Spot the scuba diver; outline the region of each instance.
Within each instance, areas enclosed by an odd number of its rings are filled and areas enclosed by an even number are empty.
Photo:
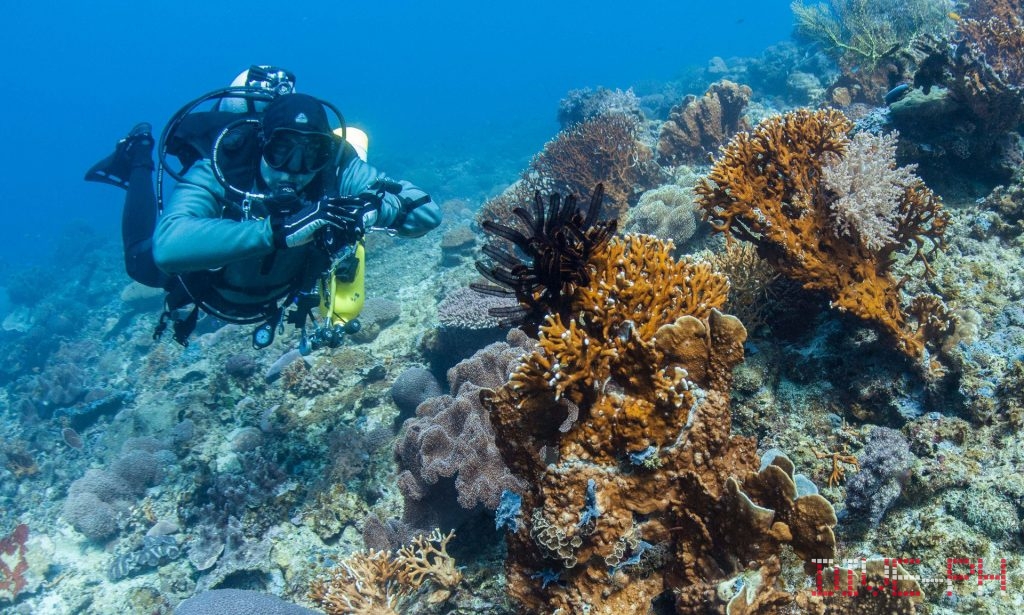
[[[184,345],[196,325],[199,310],[226,322],[257,324],[252,340],[255,348],[268,347],[287,321],[301,330],[301,351],[339,344],[345,334],[358,330],[357,317],[364,301],[364,233],[373,230],[405,237],[419,237],[440,224],[441,211],[425,192],[405,181],[393,181],[365,161],[366,142],[354,137],[339,110],[330,103],[295,91],[293,74],[273,67],[253,66],[230,87],[207,94],[186,105],[170,120],[157,143],[148,124],[139,124],[116,145],[115,152],[90,169],[85,179],[119,185],[127,190],[122,225],[126,272],[139,283],[168,290],[156,337],[172,324],[175,340]],[[165,172],[177,182],[164,209],[163,186]],[[176,172],[168,163],[169,154],[182,164]],[[212,110],[198,110],[212,100]],[[157,145],[157,165],[151,158]],[[152,176],[158,170],[155,190]]]

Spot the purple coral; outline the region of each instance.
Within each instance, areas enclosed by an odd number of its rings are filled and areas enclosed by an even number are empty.
[[[499,319],[491,315],[490,311],[495,308],[508,308],[518,305],[518,301],[514,298],[484,295],[466,287],[459,287],[447,294],[438,306],[438,317],[439,323],[443,329],[455,331],[476,331],[499,328]]]
[[[431,372],[423,367],[414,366],[407,369],[400,374],[391,387],[391,395],[402,416],[409,417],[413,416],[417,406],[428,398],[440,396],[442,392],[441,386]]]
[[[505,490],[522,492],[524,485],[512,475],[500,456],[488,414],[480,401],[481,390],[502,385],[519,357],[534,343],[517,329],[509,334],[508,343],[499,342],[491,345],[449,370],[448,377],[452,393],[427,400],[417,408],[417,417],[406,421],[404,434],[395,449],[402,472],[399,477],[399,485],[406,502],[405,521],[418,528],[427,519],[436,519],[438,511],[431,508],[450,508],[450,502],[440,501],[451,497],[451,483],[441,479],[453,479],[455,497],[462,509],[472,509],[480,505],[492,511],[497,507]]]
[[[876,426],[871,431],[867,445],[860,459],[860,469],[849,481],[847,485],[846,506],[848,511],[861,516],[866,515],[872,526],[876,526],[902,493],[902,488],[916,459],[906,438],[897,430]]]

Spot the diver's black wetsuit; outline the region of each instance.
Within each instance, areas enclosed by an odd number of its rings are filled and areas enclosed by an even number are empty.
[[[149,151],[143,152],[146,148],[139,147],[137,152],[131,152],[133,158],[122,216],[122,235],[126,273],[134,280],[147,286],[156,287],[164,287],[169,279],[168,275],[159,270],[155,264],[152,251],[152,239],[157,220],[158,211],[153,179],[153,162]]]

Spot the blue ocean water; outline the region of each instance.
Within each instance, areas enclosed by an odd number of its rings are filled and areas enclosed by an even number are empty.
[[[625,88],[648,80],[666,81],[714,56],[755,55],[769,45],[789,38],[793,20],[788,1],[727,0],[711,3],[693,1],[571,2],[331,2],[302,0],[286,2],[130,2],[122,0],[87,3],[64,1],[45,3],[7,2],[0,25],[0,49],[8,63],[3,98],[0,203],[6,222],[0,226],[0,262],[34,261],[50,256],[65,225],[83,222],[103,236],[118,237],[121,195],[110,187],[82,182],[82,174],[137,122],[145,119],[159,128],[184,102],[225,84],[252,63],[272,63],[296,72],[300,89],[338,104],[350,122],[370,132],[375,162],[398,177],[425,155],[444,161],[495,156],[525,161],[557,132],[557,103],[570,89],[601,86]],[[429,190],[430,177],[410,177]]]

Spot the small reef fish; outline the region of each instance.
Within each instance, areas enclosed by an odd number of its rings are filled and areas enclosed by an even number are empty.
[[[904,98],[909,92],[911,88],[909,84],[905,83],[896,86],[886,93],[884,97],[884,101],[886,105],[890,105]]]

